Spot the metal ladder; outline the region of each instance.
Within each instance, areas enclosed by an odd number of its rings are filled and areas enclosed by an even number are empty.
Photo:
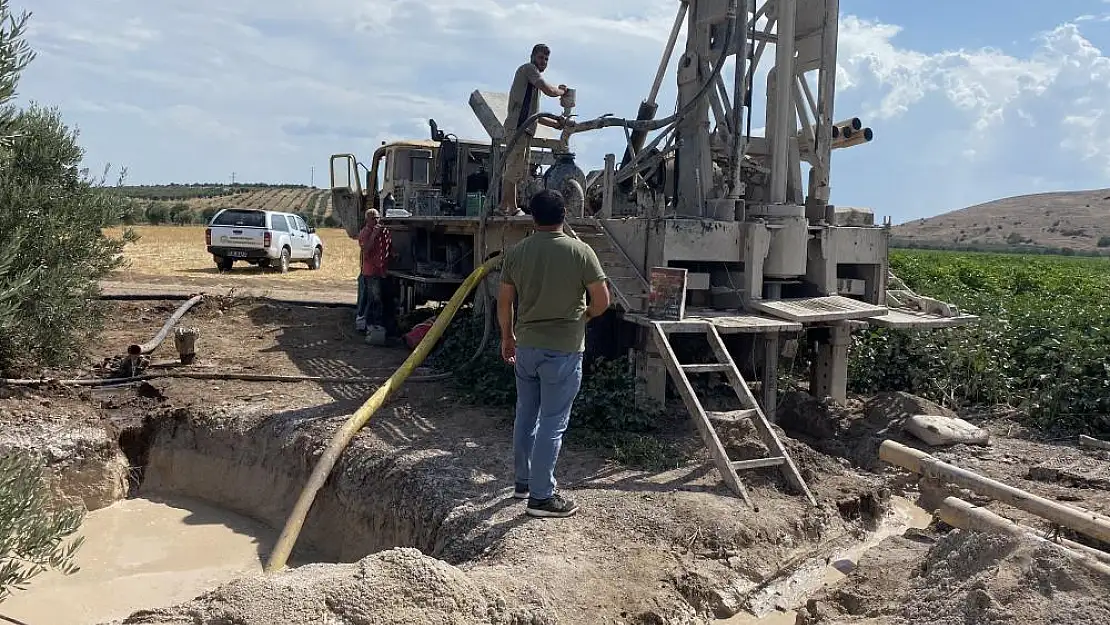
[[[698,323],[688,320],[680,322],[668,321],[652,321],[653,337],[667,368],[700,432],[711,455],[727,486],[750,507],[756,509],[738,475],[739,471],[778,466],[790,484],[805,496],[811,505],[816,506],[817,502],[781,441],[770,425],[713,324],[708,322]],[[756,430],[771,455],[764,458],[736,461],[730,460],[713,426],[713,420],[735,422],[750,418]],[[724,412],[706,412],[689,381],[688,374],[724,372],[743,409]],[[705,364],[680,364],[669,339],[669,334],[704,332],[717,362]]]

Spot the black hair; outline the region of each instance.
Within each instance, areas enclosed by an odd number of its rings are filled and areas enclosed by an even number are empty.
[[[538,53],[544,53],[550,55],[551,53],[550,49],[547,44],[541,43],[537,43],[533,48],[531,53],[531,57],[535,57]]]
[[[553,226],[563,224],[565,217],[565,204],[562,194],[555,190],[545,189],[532,196],[529,204],[530,212],[537,226]]]

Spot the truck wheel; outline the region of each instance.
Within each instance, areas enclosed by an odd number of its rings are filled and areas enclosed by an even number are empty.
[[[234,260],[230,258],[217,258],[216,263],[217,267],[219,271],[224,272],[231,271],[234,263]]]
[[[289,269],[290,259],[290,255],[291,253],[289,247],[283,247],[281,253],[279,261],[279,269],[282,274],[288,273]]]
[[[307,263],[310,270],[317,270],[321,268],[322,262],[322,252],[321,248],[317,247],[314,251],[312,258]]]

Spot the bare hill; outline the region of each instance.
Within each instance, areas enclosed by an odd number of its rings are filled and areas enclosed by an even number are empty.
[[[983,249],[1002,248],[1029,248],[1070,249],[1076,252],[1110,251],[1110,188],[1084,191],[1058,192],[1019,196],[992,201],[925,219],[916,220],[894,226],[891,232],[896,245]]]

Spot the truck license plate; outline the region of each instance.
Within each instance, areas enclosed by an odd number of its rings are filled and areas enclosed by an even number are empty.
[[[242,257],[244,258],[248,256],[247,252],[243,251],[232,250],[228,252],[228,255],[232,257]]]

